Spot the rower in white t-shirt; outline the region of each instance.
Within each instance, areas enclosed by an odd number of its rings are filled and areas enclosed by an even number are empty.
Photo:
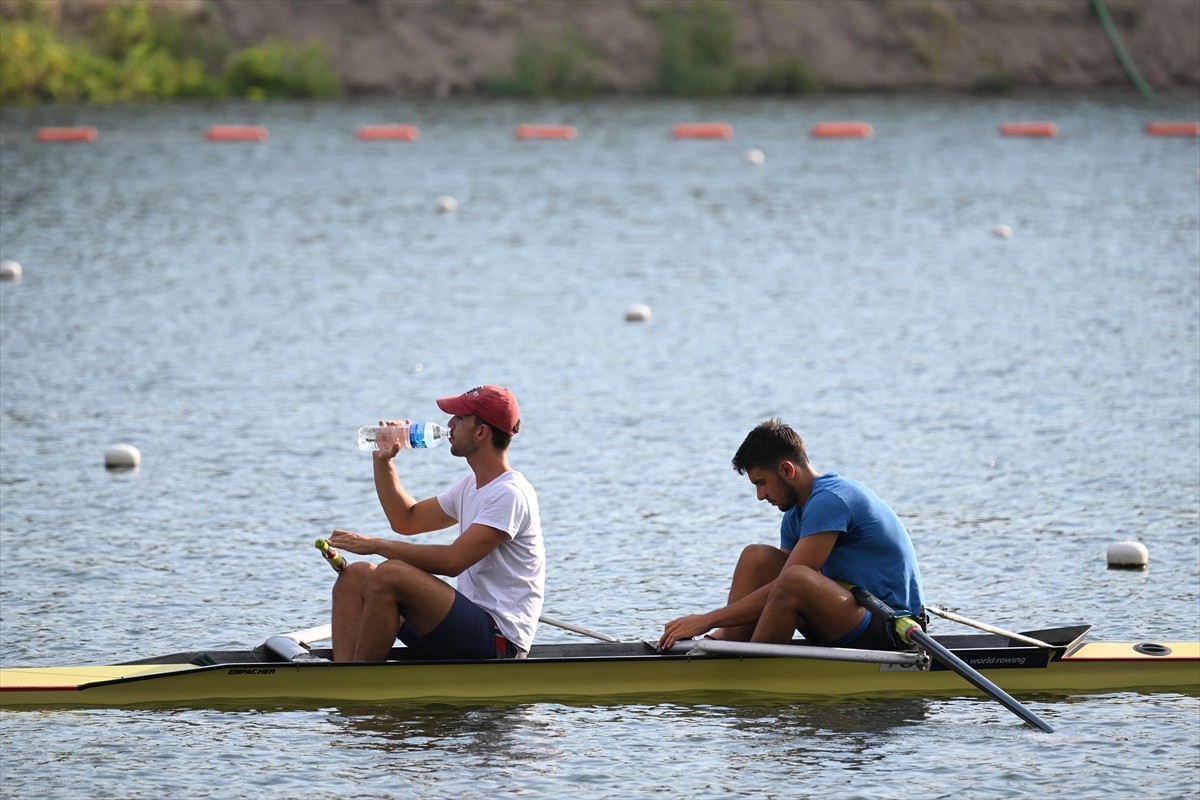
[[[415,501],[401,483],[393,464],[400,445],[373,452],[376,493],[394,532],[407,536],[448,528],[457,521],[460,533],[451,544],[417,544],[335,530],[328,540],[333,547],[352,553],[383,556],[384,563],[353,562],[341,572],[333,590],[333,656],[335,661],[384,661],[397,637],[422,657],[448,659],[524,658],[533,642],[544,598],[545,555],[536,494],[529,482],[508,464],[507,449],[520,428],[519,406],[511,391],[497,386],[480,386],[458,396],[438,398],[438,407],[453,415],[449,422],[451,454],[466,459],[471,471],[453,486],[437,496]],[[457,589],[437,576],[456,577]]]

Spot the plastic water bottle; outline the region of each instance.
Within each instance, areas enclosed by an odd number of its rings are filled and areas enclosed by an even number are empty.
[[[415,448],[429,448],[436,447],[449,438],[451,432],[446,428],[433,422],[413,422],[394,426],[365,426],[358,429],[358,448],[363,451],[371,451],[390,448],[394,443],[399,443],[402,449]]]

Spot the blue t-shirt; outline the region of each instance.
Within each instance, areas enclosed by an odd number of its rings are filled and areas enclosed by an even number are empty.
[[[861,483],[834,473],[826,473],[815,478],[810,496],[802,506],[796,505],[784,514],[781,526],[781,548],[790,552],[801,538],[824,532],[839,532],[838,537],[821,571],[826,577],[863,587],[894,609],[920,614],[924,605],[920,574],[914,548],[908,532],[893,510],[872,491]]]

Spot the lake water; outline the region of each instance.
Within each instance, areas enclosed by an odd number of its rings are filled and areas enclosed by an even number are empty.
[[[271,634],[326,622],[332,576],[311,543],[334,527],[384,534],[367,459],[354,448],[355,428],[386,417],[441,418],[433,399],[485,382],[513,387],[525,417],[510,457],[539,490],[549,555],[547,614],[623,638],[655,638],[667,619],[721,604],[738,550],[749,541],[776,542],[779,517],[728,464],[750,427],[777,414],[802,431],[816,466],[864,480],[900,512],[915,539],[930,602],[1015,630],[1086,621],[1097,639],[1179,640],[1200,635],[1200,142],[1145,136],[1146,121],[1200,119],[1199,99],[849,97],[795,101],[409,104],[356,102],[7,109],[0,113],[0,257],[22,263],[24,279],[0,286],[0,664],[15,666],[108,662],[195,648],[255,646]],[[1039,735],[994,703],[974,698],[757,705],[687,704],[13,712],[0,713],[3,797],[456,797],[489,793],[616,798],[663,792],[686,797],[1196,797],[1200,760],[1200,690],[1189,694],[1021,698],[1061,732]],[[417,497],[439,492],[465,467],[441,450],[401,455],[401,475]],[[1139,539],[1152,558],[1144,573],[1107,570],[1108,544]],[[36,144],[34,131],[48,125],[96,125],[100,139],[92,145]],[[265,124],[271,139],[261,144],[205,142],[209,124]],[[421,126],[417,143],[357,141],[357,126],[396,121]],[[575,142],[517,142],[512,128],[527,121],[576,125]],[[737,130],[733,141],[675,141],[673,125],[724,120]],[[812,140],[814,121],[868,120],[871,140]],[[999,137],[1000,122],[1053,119],[1061,135],[1048,141]],[[134,472],[106,472],[103,452],[117,442],[137,445],[144,461]],[[650,323],[626,323],[625,309],[642,302],[654,311]],[[456,197],[458,213],[438,214],[439,195]],[[573,638],[543,626],[540,642]]]

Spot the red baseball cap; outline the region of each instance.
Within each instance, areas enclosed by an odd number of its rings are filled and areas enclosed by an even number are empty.
[[[460,395],[438,398],[436,402],[441,411],[454,415],[474,414],[486,423],[512,435],[516,433],[515,429],[520,420],[520,413],[516,398],[508,389],[490,384],[473,388]]]

